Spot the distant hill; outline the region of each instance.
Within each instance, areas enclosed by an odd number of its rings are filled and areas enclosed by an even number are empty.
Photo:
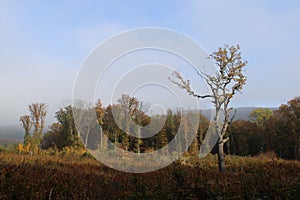
[[[23,140],[13,140],[15,139],[10,140],[4,139],[5,140],[1,139],[0,140],[0,147],[5,147],[5,148],[9,146],[14,144],[18,144],[23,142]]]
[[[0,126],[0,140],[18,140],[23,139],[24,133],[24,131],[21,126],[15,125],[6,125],[4,126]]]
[[[24,129],[19,125],[0,125],[0,140],[19,140],[17,141],[22,140],[23,142],[24,134]],[[48,124],[46,124],[44,129],[43,132],[44,133],[48,131]],[[33,129],[33,127],[31,131],[32,133]]]
[[[250,120],[250,118],[249,116],[252,111],[258,108],[262,108],[260,107],[240,107],[236,108],[233,108],[233,111],[236,110],[236,112],[235,116],[233,120],[235,121],[236,120]],[[204,109],[206,110],[201,110],[201,112],[206,118],[210,119],[212,111],[212,109]],[[272,107],[268,109],[274,110],[273,111],[278,109],[279,108]]]

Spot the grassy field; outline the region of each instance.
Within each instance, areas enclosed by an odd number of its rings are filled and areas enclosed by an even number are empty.
[[[46,155],[41,155],[31,156],[5,152],[0,154],[0,199],[296,199],[300,197],[300,163],[296,161],[285,161],[268,156],[250,157],[226,156],[227,170],[227,174],[221,174],[217,172],[217,159],[214,155],[209,155],[204,159],[200,160],[195,157],[186,157],[187,162],[183,164],[179,161],[167,167],[157,171],[141,174],[135,174],[120,172],[105,166],[90,157],[82,155],[58,155],[54,156]]]

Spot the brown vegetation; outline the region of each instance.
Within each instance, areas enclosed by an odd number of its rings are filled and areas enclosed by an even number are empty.
[[[89,154],[63,154],[59,153],[55,156],[45,155],[21,155],[10,153],[0,153],[0,199],[142,199],[254,199],[297,199],[300,195],[300,163],[296,161],[285,161],[269,155],[262,155],[258,157],[250,157],[226,156],[226,166],[228,173],[224,174],[217,173],[218,165],[216,156],[209,155],[204,159],[200,160],[195,157],[185,157],[186,162],[178,161],[167,167],[157,171],[143,174],[133,174],[116,171],[103,165],[97,161],[87,156]]]

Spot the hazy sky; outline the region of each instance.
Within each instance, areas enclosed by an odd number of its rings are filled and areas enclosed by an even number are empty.
[[[55,111],[67,100],[72,98],[73,85],[81,64],[96,45],[113,35],[126,30],[141,27],[159,27],[173,29],[191,37],[203,46],[210,53],[225,43],[232,44],[240,44],[243,56],[248,62],[246,74],[248,78],[243,94],[236,96],[232,106],[278,106],[300,94],[299,78],[300,74],[299,58],[300,54],[300,1],[263,1],[257,0],[247,1],[216,1],[212,0],[202,1],[118,1],[114,1],[0,1],[0,89],[1,93],[0,114],[0,125],[11,124],[17,124],[19,116],[27,113],[27,105],[33,102],[46,102],[49,106],[49,116],[48,120],[52,120]]]

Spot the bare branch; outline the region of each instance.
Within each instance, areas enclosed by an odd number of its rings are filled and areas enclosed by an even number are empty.
[[[174,80],[170,78],[172,77],[169,77],[169,80],[180,88],[185,90],[188,94],[193,96],[197,98],[202,98],[202,99],[210,97],[215,97],[212,95],[201,95],[197,94],[191,89],[190,85],[190,83],[191,85],[190,80],[185,80],[178,71],[174,71],[172,74],[172,76],[173,76],[178,80]]]

